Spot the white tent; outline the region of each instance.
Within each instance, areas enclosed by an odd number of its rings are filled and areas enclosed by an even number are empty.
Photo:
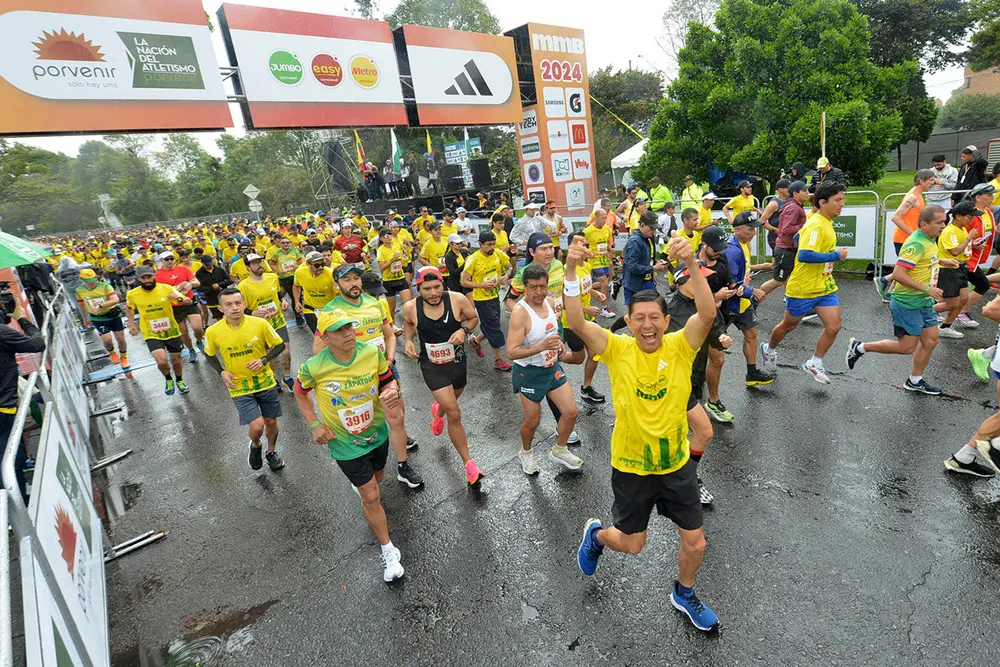
[[[634,180],[631,175],[630,169],[638,164],[643,154],[648,139],[642,139],[642,140],[611,160],[611,166],[615,184],[623,184],[627,187],[631,186]]]

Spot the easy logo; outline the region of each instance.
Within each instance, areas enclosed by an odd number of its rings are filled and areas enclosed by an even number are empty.
[[[313,57],[311,64],[311,68],[314,78],[321,84],[328,87],[336,87],[343,81],[343,70],[338,60],[329,54],[321,53]]]
[[[301,81],[303,73],[301,63],[295,55],[287,51],[280,50],[272,53],[269,59],[269,68],[272,75],[276,80],[285,85],[296,85]]]

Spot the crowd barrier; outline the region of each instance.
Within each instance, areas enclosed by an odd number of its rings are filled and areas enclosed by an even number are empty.
[[[0,520],[12,526],[19,550],[27,665],[79,665],[83,667],[106,667],[111,663],[104,563],[166,536],[165,531],[151,531],[121,545],[112,545],[94,504],[91,473],[130,454],[130,449],[95,462],[94,451],[101,452],[114,440],[111,416],[123,409],[121,405],[97,406],[95,384],[86,379],[88,359],[85,342],[72,314],[73,304],[60,285],[46,306],[40,330],[46,343],[37,371],[28,376],[2,462],[3,499],[0,503]],[[44,408],[29,502],[25,506],[15,476],[15,460],[36,389],[40,393]],[[13,665],[10,553],[5,540],[0,553],[0,662],[0,667]]]

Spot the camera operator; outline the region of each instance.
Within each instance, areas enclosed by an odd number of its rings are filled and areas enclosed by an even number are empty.
[[[14,424],[18,402],[18,382],[19,374],[15,353],[40,353],[46,348],[40,331],[26,316],[20,302],[7,292],[3,297],[3,307],[0,311],[0,459],[6,450],[7,442]],[[27,502],[24,469],[26,458],[26,451],[22,440],[18,444],[18,450],[15,460],[15,469],[17,481],[23,498]],[[19,332],[8,325],[11,319],[16,319],[24,333]]]

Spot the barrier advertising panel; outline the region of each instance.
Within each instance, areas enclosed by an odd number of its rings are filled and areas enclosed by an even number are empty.
[[[77,0],[71,4],[60,0],[6,0],[0,19],[0,41],[5,47],[0,63],[0,134],[40,134],[126,130],[219,129],[233,125],[202,5],[198,0],[174,0],[170,2],[122,2],[114,0]]]
[[[566,207],[569,215],[588,213],[596,198],[597,184],[594,156],[586,49],[583,30],[530,23],[509,33],[521,37],[516,42],[518,49],[527,49],[531,60],[537,103],[524,108],[518,124],[517,138],[526,200],[542,202],[553,199],[559,207]]]
[[[513,40],[508,37],[404,24],[401,29],[405,44],[405,55],[411,77],[419,125],[467,125],[514,123],[521,121],[521,105]],[[399,54],[401,62],[403,51],[400,44]]]
[[[218,19],[231,64],[239,68],[238,89],[247,99],[241,106],[247,128],[261,129],[272,128],[406,125],[406,115],[391,31],[385,22],[231,4],[225,3],[218,9]]]

